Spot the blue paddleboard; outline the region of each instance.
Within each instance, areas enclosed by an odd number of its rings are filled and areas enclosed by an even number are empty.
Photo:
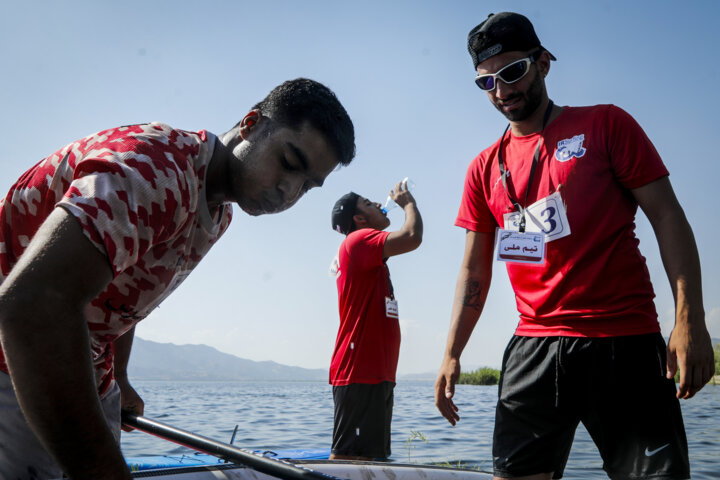
[[[202,453],[189,453],[191,454],[169,455],[152,455],[132,457],[126,457],[126,463],[132,471],[138,471],[162,468],[213,465],[225,463],[224,461],[214,456]],[[251,452],[259,455],[276,459],[299,460],[319,460],[328,459],[330,453],[330,449],[286,449],[282,450],[256,450]]]

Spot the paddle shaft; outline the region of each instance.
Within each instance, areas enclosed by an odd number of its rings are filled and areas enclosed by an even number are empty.
[[[257,471],[283,479],[303,479],[341,480],[337,477],[279,460],[259,456],[228,444],[170,426],[152,419],[123,411],[122,420],[124,424],[136,429],[193,449],[205,453],[239,464],[248,466]]]

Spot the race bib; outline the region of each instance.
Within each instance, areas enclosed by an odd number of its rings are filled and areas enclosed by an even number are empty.
[[[497,254],[496,259],[500,261],[518,263],[532,263],[536,264],[543,263],[545,258],[545,245],[544,236],[540,233],[522,233],[517,231],[502,229],[498,229],[497,236],[496,249]]]
[[[566,236],[571,233],[565,208],[559,190],[544,198],[539,200],[525,209],[526,223],[526,233],[542,233],[544,236],[544,241],[549,242]],[[519,225],[521,217],[521,212],[510,212],[503,215],[504,225],[504,229],[510,231],[519,231]]]
[[[395,318],[395,319],[399,318],[398,308],[398,304],[396,300],[389,297],[385,297],[386,307],[386,317],[391,318]]]

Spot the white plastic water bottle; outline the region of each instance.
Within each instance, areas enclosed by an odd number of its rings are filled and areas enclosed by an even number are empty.
[[[396,202],[392,198],[391,196],[388,196],[384,205],[382,211],[385,215],[390,210],[398,206]],[[415,183],[407,177],[402,181],[402,182],[407,190],[411,192],[415,189]]]

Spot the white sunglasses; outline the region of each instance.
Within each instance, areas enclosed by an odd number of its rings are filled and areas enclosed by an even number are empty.
[[[537,51],[525,58],[514,61],[493,74],[483,74],[475,77],[475,82],[478,87],[485,91],[493,91],[497,85],[497,77],[507,84],[512,84],[522,79],[529,71],[530,65],[536,61],[538,54],[543,51]]]

